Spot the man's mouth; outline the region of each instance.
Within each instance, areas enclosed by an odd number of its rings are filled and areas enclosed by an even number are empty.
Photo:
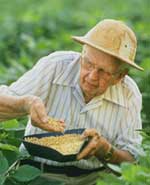
[[[91,87],[93,89],[95,89],[99,86],[97,85],[96,85],[90,82],[86,81],[85,81],[87,85]]]

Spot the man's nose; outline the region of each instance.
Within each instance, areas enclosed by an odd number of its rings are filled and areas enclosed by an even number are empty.
[[[94,69],[90,72],[89,77],[91,80],[98,80],[99,78],[99,73],[97,69]]]

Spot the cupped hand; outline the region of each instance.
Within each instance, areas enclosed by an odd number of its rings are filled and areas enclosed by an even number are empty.
[[[64,121],[60,120],[61,121],[57,120],[58,126],[51,124],[50,124],[48,115],[47,114],[45,106],[43,102],[39,97],[33,96],[28,96],[25,100],[25,108],[27,112],[30,116],[31,118],[31,122],[33,126],[39,127],[39,128],[47,131],[62,132],[64,131],[65,125]]]
[[[77,159],[79,160],[84,158],[85,159],[86,159],[92,156],[96,156],[96,158],[98,154],[99,156],[99,154],[103,156],[105,152],[105,150],[107,150],[110,145],[107,140],[103,137],[102,138],[101,134],[96,131],[96,129],[92,129],[94,128],[90,129],[87,129],[83,132],[82,137],[83,138],[89,138],[89,141],[86,147],[78,154]]]

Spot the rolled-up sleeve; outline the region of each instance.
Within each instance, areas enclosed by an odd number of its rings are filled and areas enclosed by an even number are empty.
[[[49,54],[49,56],[41,58],[33,68],[27,72],[16,81],[9,86],[4,85],[0,86],[0,93],[3,94],[20,96],[29,95],[34,95],[38,96],[42,98],[42,100],[45,100],[48,94],[50,87],[50,83],[52,82],[54,73],[55,73],[56,63],[56,62],[51,61],[51,57]]]
[[[140,129],[142,129],[141,113],[142,101],[142,97],[140,93],[136,94],[133,94],[129,97],[128,102],[128,106],[123,113],[123,115],[120,124],[120,131],[118,134],[118,136],[115,143],[117,147],[121,149],[122,150],[128,151],[133,155],[136,160],[138,156],[139,155],[143,153],[143,152],[140,145],[141,145],[142,137],[139,132]]]

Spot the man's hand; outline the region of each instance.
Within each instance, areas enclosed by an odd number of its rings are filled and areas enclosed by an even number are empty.
[[[24,103],[24,108],[31,117],[31,119],[32,125],[40,128],[47,131],[50,131],[63,132],[64,130],[65,125],[63,121],[58,121],[58,124],[60,124],[57,128],[55,125],[55,127],[51,124],[49,122],[49,118],[46,111],[45,107],[42,101],[39,97],[33,96],[27,96],[26,98],[25,96]]]
[[[94,129],[86,129],[83,134],[82,137],[85,138],[89,138],[90,141],[89,142],[87,146],[78,154],[77,159],[79,160],[84,158],[88,158],[92,156],[96,156],[99,160],[104,160],[104,158],[108,152],[111,148],[111,144],[102,136]],[[119,164],[126,161],[129,162],[134,162],[135,160],[131,154],[127,151],[121,150],[116,148],[110,160],[109,161],[110,163]]]
[[[83,134],[82,137],[83,138],[89,138],[90,141],[89,142],[87,146],[78,154],[77,159],[79,160],[84,158],[88,158],[92,156],[95,156],[99,158],[100,157],[96,155],[99,155],[104,156],[104,154],[108,151],[111,146],[109,142],[104,138],[94,129],[86,129]]]

